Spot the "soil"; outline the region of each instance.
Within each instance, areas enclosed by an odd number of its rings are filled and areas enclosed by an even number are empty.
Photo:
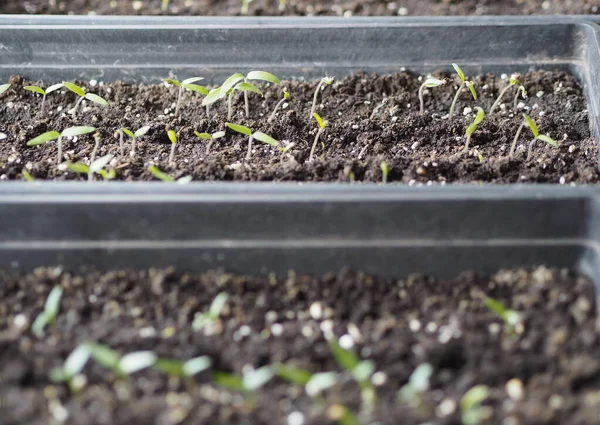
[[[597,0],[399,0],[395,1],[379,0],[337,0],[333,1],[313,0],[288,0],[284,11],[279,11],[279,0],[254,0],[249,6],[248,14],[255,16],[276,16],[285,15],[308,16],[390,16],[424,15],[470,15],[587,14],[600,14],[600,5]],[[61,14],[158,15],[162,14],[179,15],[241,15],[241,0],[171,0],[169,10],[161,11],[161,0],[136,1],[126,0],[32,0],[25,1],[14,0],[4,0],[0,7],[0,13],[43,14]]]
[[[564,270],[542,268],[503,270],[487,277],[468,272],[448,281],[415,275],[402,280],[387,280],[346,271],[317,278],[290,273],[286,276],[252,277],[215,272],[198,275],[158,269],[116,271],[104,273],[88,270],[72,273],[45,267],[26,275],[0,274],[0,412],[1,424],[174,424],[178,423],[243,424],[331,424],[332,406],[342,404],[356,412],[361,404],[358,386],[336,365],[323,334],[331,333],[362,358],[373,360],[377,373],[374,377],[379,403],[369,423],[390,424],[460,424],[459,400],[471,386],[486,385],[491,390],[484,404],[494,409],[489,424],[597,424],[600,401],[600,323],[591,280]],[[71,396],[65,385],[49,382],[48,371],[59,366],[78,344],[90,340],[106,345],[123,354],[139,350],[153,350],[158,356],[183,360],[202,355],[213,358],[211,369],[195,376],[195,385],[186,385],[155,370],[140,371],[124,382],[91,360],[83,370],[88,382],[78,396]],[[257,392],[257,409],[251,410],[241,395],[214,386],[210,378],[213,371],[240,373],[245,369],[282,363],[312,372],[338,371],[338,384],[326,392],[323,402],[311,400],[302,390],[276,377]],[[419,409],[397,401],[397,393],[418,365],[429,362],[434,370]],[[49,292],[57,284],[64,288],[58,320],[37,339],[28,327],[40,312]],[[190,324],[197,312],[205,312],[219,291],[230,295],[211,331],[193,331]],[[515,333],[506,333],[502,320],[482,303],[486,295],[494,298],[521,314],[521,328]]]
[[[41,97],[20,88],[30,83],[17,76],[11,78],[12,88],[4,94],[0,107],[0,128],[8,137],[0,146],[0,179],[21,179],[24,167],[37,179],[84,179],[88,177],[65,170],[66,164],[57,167],[57,142],[52,142],[36,147],[25,146],[28,140],[46,131],[81,125],[91,125],[101,130],[103,137],[98,155],[112,154],[118,180],[153,180],[147,168],[151,162],[174,177],[192,176],[194,180],[361,181],[382,181],[381,162],[385,161],[390,167],[388,181],[419,185],[450,182],[499,183],[533,182],[590,183],[599,181],[597,146],[591,135],[585,98],[578,80],[564,72],[536,71],[521,76],[521,83],[528,89],[528,99],[519,99],[518,112],[513,110],[514,87],[503,97],[505,103],[482,122],[473,136],[468,153],[463,152],[466,128],[474,120],[476,104],[488,111],[507,81],[493,75],[480,76],[473,79],[480,98],[475,102],[466,88],[461,94],[452,123],[448,120],[449,106],[456,91],[458,78],[452,84],[425,90],[425,115],[419,113],[418,89],[422,81],[406,71],[393,75],[368,75],[361,72],[334,82],[320,93],[317,111],[329,124],[320,138],[313,162],[308,159],[318,127],[315,120],[309,118],[316,81],[283,81],[281,86],[260,85],[266,96],[250,94],[250,119],[245,119],[242,93],[234,93],[234,122],[268,134],[284,144],[295,144],[286,154],[254,140],[252,158],[245,162],[248,138],[229,130],[226,137],[216,140],[207,154],[208,144],[194,136],[194,130],[211,133],[226,129],[227,109],[224,101],[212,106],[210,120],[201,104],[201,96],[192,92],[184,94],[180,115],[174,116],[177,88],[163,85],[132,85],[121,83],[79,82],[86,90],[104,97],[110,102],[106,107],[91,103],[82,105],[75,117],[66,112],[76,101],[76,95],[64,89],[48,95],[44,117],[39,117]],[[527,161],[527,147],[533,136],[528,128],[523,131],[513,158],[509,159],[510,146],[521,122],[523,112],[529,113],[541,130],[559,142],[558,148],[538,140],[531,159]],[[89,135],[63,142],[64,161],[89,162],[94,139]],[[152,126],[148,134],[140,139],[135,157],[130,156],[131,141],[126,140],[123,156],[113,132],[122,127],[137,129],[145,125]],[[167,125],[179,134],[174,163],[168,161],[171,148],[165,129]],[[276,119],[268,124],[267,119],[282,96],[282,86],[289,89],[291,97],[278,111]],[[436,72],[441,79],[448,76]]]

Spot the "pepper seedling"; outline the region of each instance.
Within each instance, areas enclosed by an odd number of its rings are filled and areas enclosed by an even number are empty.
[[[0,85],[0,95],[1,95],[7,91],[11,86],[11,84],[7,83],[5,84]]]
[[[493,414],[493,408],[490,406],[482,406],[482,404],[489,396],[489,388],[484,385],[477,385],[466,392],[460,400],[459,405],[461,416],[462,425],[478,425],[483,423],[491,418]]]
[[[36,318],[31,327],[32,332],[39,338],[43,337],[43,332],[46,325],[55,323],[60,307],[60,300],[64,290],[59,286],[55,286],[50,292],[45,302],[44,309]]]
[[[382,173],[382,183],[385,184],[386,184],[388,180],[388,176],[390,171],[390,168],[386,161],[382,161],[380,165],[380,166]]]
[[[179,87],[174,116],[178,116],[180,110],[180,106],[183,94],[185,90],[189,90],[201,94],[205,96],[209,94],[209,90],[203,86],[195,84],[192,84],[198,81],[203,80],[203,77],[193,77],[180,81],[173,79],[163,79],[163,81],[175,86]]]
[[[319,114],[315,112],[315,113],[312,114],[313,117],[317,122],[319,128],[315,137],[310,153],[308,162],[312,162],[315,150],[318,143],[320,137],[323,133],[328,125],[328,121],[324,121]]]
[[[180,178],[176,180],[172,177],[167,174],[154,165],[149,165],[148,170],[153,176],[160,180],[164,182],[170,183],[187,184],[192,180],[192,176],[185,176]]]
[[[455,106],[462,89],[466,86],[468,87],[471,93],[474,100],[477,100],[478,96],[476,90],[472,81],[466,80],[466,76],[458,64],[454,63],[452,65],[454,68],[461,81],[461,83],[455,95],[450,108],[449,117],[449,121],[451,122],[453,117]]]
[[[420,104],[420,114],[423,115],[424,113],[424,105],[423,92],[425,88],[432,88],[441,86],[447,83],[445,80],[441,80],[434,77],[428,76],[424,82],[420,87],[418,93]]]
[[[123,379],[134,373],[153,366],[157,362],[157,357],[155,353],[151,351],[138,351],[129,353],[122,356],[116,351],[104,345],[93,343],[86,343],[91,355],[95,362],[104,367],[111,370]]]
[[[314,116],[316,109],[318,95],[322,88],[324,89],[324,86],[331,85],[334,81],[334,77],[332,77],[324,76],[320,81],[317,86],[314,94],[313,99],[312,107],[311,107],[309,119]]]
[[[522,93],[524,99],[528,95],[526,90],[520,83],[518,79],[518,74],[512,74],[509,79],[509,84],[502,90],[490,109],[489,114],[490,116],[500,103],[504,95],[510,88],[514,86],[518,86],[515,95],[513,105],[515,112],[517,108],[517,102],[519,93]]]
[[[66,383],[72,393],[76,394],[82,389],[86,382],[85,377],[81,374],[91,355],[90,347],[86,344],[81,344],[74,349],[69,355],[61,368],[55,368],[50,371],[49,378],[53,383]]]
[[[211,134],[203,132],[203,133],[196,131],[194,131],[194,133],[199,139],[203,140],[207,140],[209,141],[206,147],[206,155],[208,155],[210,151],[210,149],[214,141],[225,136],[226,135],[225,131],[218,131],[214,133]]]
[[[221,292],[214,298],[207,312],[196,314],[196,315],[192,324],[192,328],[196,331],[198,331],[202,329],[206,326],[214,324],[214,322],[218,321],[221,313],[226,303],[229,296],[226,292]]]
[[[36,93],[42,95],[42,99],[40,111],[39,115],[43,115],[45,107],[46,99],[47,95],[63,87],[63,83],[60,83],[49,86],[46,90],[41,87],[33,85],[25,86],[22,88],[28,91]]]
[[[95,127],[85,126],[77,126],[75,127],[71,127],[64,130],[60,133],[57,131],[52,131],[46,132],[32,139],[27,142],[27,146],[35,146],[43,144],[52,141],[57,140],[58,148],[57,160],[57,164],[60,164],[62,157],[62,137],[72,137],[79,136],[91,133],[97,130]]]
[[[253,409],[256,407],[256,391],[265,385],[271,380],[275,373],[273,368],[269,366],[265,366],[260,368],[251,370],[243,374],[243,375],[220,372],[214,372],[212,378],[212,382],[216,385],[232,391],[237,391],[243,393],[250,408]]]
[[[77,101],[73,108],[68,111],[70,114],[75,115],[78,109],[81,102],[86,99],[103,106],[105,106],[109,103],[105,99],[97,95],[92,93],[88,93],[81,87],[73,83],[67,82],[63,82],[62,85],[71,91],[79,96]]]
[[[558,146],[557,142],[549,136],[539,134],[539,130],[536,124],[530,116],[526,114],[523,114],[524,120],[519,127],[516,134],[510,149],[509,154],[509,158],[512,158],[515,150],[518,139],[525,125],[529,126],[535,138],[529,143],[528,149],[527,160],[528,162],[532,154],[533,147],[536,140],[540,140],[550,145],[554,146]]]
[[[504,304],[497,300],[487,296],[484,302],[486,307],[500,317],[504,323],[505,331],[509,336],[513,336],[523,332],[523,320],[521,314],[516,311],[507,308]]]
[[[201,356],[185,361],[186,362],[173,359],[158,358],[153,366],[154,369],[164,372],[176,378],[184,379],[189,387],[193,387],[193,377],[198,374],[210,368],[212,364],[212,359],[208,356]]]
[[[231,123],[226,123],[226,127],[238,133],[248,136],[248,146],[247,153],[245,159],[247,161],[251,160],[252,148],[252,143],[254,139],[270,145],[279,149],[285,151],[290,148],[281,148],[278,141],[270,136],[262,132],[254,132],[248,127],[242,125]]]
[[[104,180],[110,180],[115,178],[116,174],[114,167],[107,171],[105,168],[110,162],[114,156],[112,154],[108,154],[97,159],[91,162],[89,166],[83,163],[68,163],[67,168],[72,171],[77,173],[86,174],[88,177],[88,181],[92,181],[95,173],[99,174]]]
[[[433,373],[433,367],[428,363],[423,363],[417,366],[410,376],[408,383],[403,386],[398,393],[399,398],[400,400],[409,404],[415,409],[422,410],[425,402],[424,397],[425,393],[429,390],[430,384],[430,379]]]
[[[283,93],[283,97],[276,105],[272,113],[266,122],[270,123],[275,119],[276,113],[277,111],[285,101],[289,99],[290,95],[287,89],[288,88],[284,88]]]
[[[466,139],[465,145],[463,149],[464,152],[468,151],[469,145],[473,134],[476,130],[479,124],[483,121],[485,117],[485,113],[482,108],[478,106],[474,108],[478,111],[477,112],[476,116],[473,122],[467,127],[465,135]]]
[[[137,139],[144,136],[150,130],[150,126],[143,126],[134,132],[126,128],[122,128],[116,131],[118,136],[119,140],[121,155],[124,155],[124,135],[126,135],[132,139],[132,144],[130,154],[131,158],[135,156],[137,143]]]

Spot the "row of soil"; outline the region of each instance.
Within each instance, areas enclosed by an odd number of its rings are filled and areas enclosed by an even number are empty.
[[[480,424],[597,424],[600,401],[600,320],[595,303],[594,286],[588,279],[563,270],[543,268],[503,270],[487,277],[468,272],[448,281],[415,275],[404,279],[383,279],[345,271],[316,278],[289,272],[287,276],[252,277],[222,273],[188,274],[167,269],[129,270],[102,273],[94,271],[66,272],[58,268],[40,268],[28,275],[0,274],[0,416],[3,424],[176,424],[181,423],[297,425],[338,423],[340,406],[357,413],[361,407],[361,392],[349,373],[338,366],[325,337],[336,339],[346,350],[375,365],[370,379],[379,399],[365,424],[466,424],[460,402],[467,390],[482,385],[489,391],[481,401]],[[91,360],[84,366],[77,395],[49,379],[50,370],[61,367],[67,356],[81,343],[94,340],[123,354],[149,349],[161,357],[182,360],[208,355],[213,365],[186,384],[150,367],[124,378]],[[301,388],[276,376],[252,394],[253,404],[241,394],[212,383],[215,371],[241,374],[253,369],[278,364],[304,369],[310,374],[334,371],[335,384],[313,399]],[[63,290],[57,320],[36,337],[29,328],[42,309],[50,290],[58,284]],[[193,330],[191,324],[198,313],[206,312],[219,292],[230,295],[209,329]],[[490,296],[518,314],[518,323],[511,333],[500,317],[483,303]],[[406,385],[416,368],[429,364],[432,373],[420,381],[413,398],[398,399],[398,391]]]
[[[423,79],[407,72],[390,75],[368,75],[362,72],[337,80],[319,93],[316,111],[329,123],[316,146],[314,160],[308,161],[318,127],[310,112],[318,81],[282,81],[280,85],[260,84],[264,97],[250,92],[250,118],[245,118],[243,94],[233,93],[233,117],[228,120],[226,101],[211,105],[210,118],[202,104],[202,96],[189,90],[184,93],[179,114],[174,116],[177,87],[100,82],[79,82],[88,92],[100,95],[109,102],[107,107],[84,101],[75,116],[67,112],[77,102],[77,95],[64,88],[47,95],[45,113],[40,115],[41,96],[21,89],[32,82],[16,76],[10,79],[11,88],[0,97],[0,132],[7,134],[0,147],[0,180],[23,179],[23,170],[40,180],[86,179],[83,175],[67,170],[64,164],[57,166],[57,142],[29,148],[27,141],[47,131],[60,131],[73,126],[94,126],[103,136],[96,157],[109,154],[115,155],[109,167],[115,169],[117,180],[153,180],[147,166],[154,164],[174,178],[190,176],[195,180],[354,181],[382,182],[382,161],[390,166],[386,181],[410,184],[443,184],[447,182],[500,183],[534,182],[587,183],[599,181],[597,146],[591,135],[586,103],[582,88],[576,78],[561,71],[534,71],[519,77],[528,94],[526,99],[519,98],[516,110],[513,101],[517,86],[509,88],[493,115],[488,112],[500,92],[508,85],[508,79],[488,74],[471,78],[480,96],[475,102],[466,88],[460,93],[452,122],[447,117],[460,81],[456,75],[434,74],[441,78],[451,78],[453,83],[424,90],[425,113],[420,115],[418,91]],[[225,128],[228,121],[265,133],[278,140],[282,146],[294,146],[285,153],[269,145],[254,141],[251,158],[245,161],[248,138]],[[522,132],[513,158],[509,158],[510,147],[523,119],[523,113],[529,114],[541,131],[559,142],[557,148],[537,140],[531,158],[527,160],[527,148],[534,135],[527,126]],[[89,162],[95,139],[89,135],[63,141],[63,162]],[[150,125],[148,133],[139,139],[135,155],[130,156],[131,142],[126,136],[123,156],[114,132],[123,127],[134,130]],[[465,131],[475,116],[477,105],[489,113],[472,136],[468,152],[461,152],[465,144]],[[195,136],[194,131],[212,133],[225,130],[227,134],[213,143],[207,152],[208,143]],[[170,162],[171,143],[167,135],[167,127],[179,134],[174,160]],[[281,99],[284,87],[291,95],[279,108],[272,123],[267,120]]]
[[[395,16],[420,15],[518,15],[541,14],[545,15],[558,14],[600,14],[600,4],[595,0],[399,0],[395,1],[383,0],[283,0],[250,0],[246,14],[257,16]],[[26,1],[6,0],[0,6],[0,13],[17,14],[54,14],[143,15],[188,15],[231,16],[242,15],[242,0],[170,0],[167,7],[163,7],[163,0],[30,0]]]

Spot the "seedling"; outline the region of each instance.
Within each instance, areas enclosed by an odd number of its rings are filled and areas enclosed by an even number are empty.
[[[214,298],[209,308],[206,312],[196,315],[192,324],[192,328],[197,331],[201,330],[203,328],[208,325],[211,325],[215,322],[219,320],[219,317],[226,303],[229,296],[226,292],[221,292]]]
[[[418,96],[420,101],[420,114],[423,115],[424,113],[424,105],[423,92],[425,88],[432,88],[442,86],[447,82],[445,80],[441,80],[430,76],[425,79],[425,81],[420,87],[418,92]]]
[[[73,83],[67,82],[63,82],[62,85],[79,96],[77,101],[73,108],[68,111],[70,114],[75,115],[78,109],[81,102],[85,99],[89,100],[93,102],[101,105],[105,106],[109,103],[105,99],[95,94],[91,93],[86,93],[83,88]]]
[[[482,404],[489,396],[489,388],[484,385],[478,385],[467,391],[460,400],[459,404],[461,415],[461,420],[463,425],[478,425],[490,419],[493,414],[493,409],[489,406],[482,406]]]
[[[7,83],[8,84],[4,84],[0,85],[0,95],[1,95],[7,91],[11,86],[11,84]]]
[[[162,0],[161,5],[161,10],[163,11],[167,11],[169,7],[170,1],[171,0]]]
[[[380,166],[382,173],[382,183],[385,184],[386,184],[388,180],[388,176],[390,171],[390,168],[386,161],[382,161],[380,165]]]
[[[51,93],[63,87],[62,83],[52,85],[46,89],[44,89],[38,86],[32,85],[28,86],[24,86],[23,89],[36,93],[41,94],[42,96],[41,109],[39,115],[43,115],[45,107],[46,100],[46,96]]]
[[[92,162],[89,166],[83,163],[68,163],[67,168],[72,171],[78,173],[87,174],[88,178],[88,181],[92,181],[95,173],[99,174],[104,180],[110,180],[115,178],[116,174],[114,168],[107,170],[105,168],[110,162],[114,156],[112,154],[108,154],[97,159]]]
[[[49,324],[53,324],[56,320],[59,311],[60,301],[63,291],[62,287],[56,285],[50,292],[44,306],[44,310],[39,314],[33,323],[31,329],[36,336],[40,338],[42,337],[45,326]]]
[[[514,139],[509,152],[509,158],[512,158],[515,150],[517,142],[522,130],[525,125],[529,126],[534,136],[534,138],[529,144],[528,148],[527,161],[530,159],[535,141],[538,140],[544,141],[544,142],[553,146],[557,146],[558,145],[556,141],[548,136],[539,134],[539,130],[537,126],[531,117],[527,114],[523,114],[524,120],[519,127],[516,134]]]
[[[283,94],[283,98],[277,103],[272,113],[267,121],[269,123],[271,123],[275,118],[277,110],[278,110],[285,101],[289,99],[290,95],[286,88],[284,88]]]
[[[398,394],[400,400],[409,404],[414,408],[421,410],[424,406],[425,401],[424,398],[425,393],[429,390],[430,384],[430,379],[433,373],[433,367],[427,363],[423,363],[416,367],[410,376],[408,383],[401,388]]]
[[[247,15],[249,11],[249,5],[254,1],[252,0],[241,0],[242,6],[241,4],[241,9],[240,11],[242,15]]]
[[[163,359],[159,358],[152,368],[165,372],[174,377],[184,379],[190,389],[193,387],[193,377],[198,374],[210,368],[212,364],[212,359],[208,356],[200,356],[184,362],[182,361],[171,359]]]
[[[334,386],[337,382],[337,372],[323,372],[313,374],[306,370],[281,364],[276,367],[276,374],[283,379],[289,382],[297,385],[303,387],[308,395],[313,398],[317,397],[324,391]]]
[[[464,152],[468,151],[469,146],[472,135],[476,130],[479,124],[483,121],[485,117],[485,113],[482,108],[478,106],[474,108],[478,111],[477,112],[476,116],[473,122],[467,127],[465,137],[466,135],[466,141],[465,146],[463,150]]]
[[[72,351],[67,358],[62,368],[55,368],[50,371],[49,377],[52,382],[57,383],[66,383],[73,394],[79,392],[85,383],[85,379],[81,374],[84,368],[91,356],[91,350],[87,344],[81,344]]]
[[[89,350],[94,361],[104,367],[113,371],[122,379],[124,379],[134,373],[153,366],[157,360],[156,354],[150,351],[142,351],[132,352],[123,356],[116,351],[104,345],[92,343],[85,343]]]
[[[214,384],[232,391],[237,391],[243,393],[250,408],[253,409],[256,407],[256,391],[262,387],[270,381],[274,375],[273,367],[265,366],[260,368],[252,370],[241,375],[221,372],[215,372],[213,375],[212,380]]]
[[[263,71],[251,71],[244,78],[244,80],[234,85],[234,89],[243,91],[244,95],[245,109],[246,118],[249,118],[249,109],[248,92],[254,92],[262,96],[263,96],[262,92],[255,86],[248,81],[253,80],[268,82],[275,84],[280,84],[280,80],[274,75],[270,73]]]
[[[57,140],[58,148],[57,160],[57,164],[60,164],[62,157],[62,137],[72,137],[79,136],[91,133],[97,130],[95,127],[85,126],[78,126],[76,127],[71,127],[64,130],[60,133],[57,131],[52,131],[46,132],[32,139],[27,142],[27,146],[35,146],[43,144],[52,141]]]
[[[504,323],[505,331],[509,336],[513,336],[522,331],[522,322],[523,322],[521,314],[515,311],[508,308],[502,303],[499,301],[489,297],[487,297],[484,302],[486,307],[498,315],[502,319]]]
[[[196,131],[194,131],[194,133],[199,139],[203,140],[207,140],[209,141],[206,148],[206,155],[208,155],[210,151],[210,149],[214,141],[225,136],[226,135],[225,131],[219,131],[211,134],[207,133],[203,133]]]
[[[318,95],[324,86],[333,84],[334,80],[334,77],[329,77],[327,76],[322,78],[318,84],[313,97],[313,103],[311,108],[310,115],[309,119],[314,116],[316,109]]]
[[[279,0],[279,11],[284,11],[286,7],[287,0]]]
[[[187,184],[192,180],[192,176],[185,176],[180,178],[176,180],[172,177],[167,174],[154,165],[149,165],[148,170],[153,176],[160,180],[164,182],[170,183]]]
[[[325,130],[328,125],[328,121],[324,121],[318,113],[313,113],[312,115],[315,120],[316,120],[319,127],[318,131],[315,137],[310,153],[308,162],[312,162],[315,150],[320,137]]]
[[[489,115],[491,115],[499,104],[500,104],[501,100],[504,95],[510,88],[514,86],[518,86],[515,94],[514,101],[514,109],[516,112],[518,97],[519,93],[522,93],[524,99],[525,97],[526,99],[527,93],[525,89],[520,83],[518,79],[518,74],[513,74],[509,79],[509,83],[500,93],[498,97],[495,101],[491,108],[490,107]]]
[[[167,135],[171,143],[171,149],[168,162],[170,163],[168,164],[173,164],[175,155],[176,147],[178,141],[178,137],[177,133],[173,130],[171,129],[167,129]]]
[[[175,86],[179,87],[175,111],[174,115],[178,117],[182,96],[185,90],[190,90],[201,94],[205,96],[209,94],[208,89],[200,85],[192,84],[203,79],[202,77],[192,77],[194,78],[189,78],[180,82],[180,81],[173,79],[163,79],[163,81]]]
[[[121,155],[124,155],[124,135],[126,135],[132,139],[132,145],[130,153],[130,156],[133,157],[135,156],[137,143],[137,139],[144,136],[149,130],[151,126],[143,126],[134,132],[126,128],[122,128],[116,131],[118,135],[120,147]]]
[[[218,100],[223,99],[220,95],[220,87],[216,87],[218,88],[211,89],[208,94],[203,100],[202,105],[206,107],[207,118],[210,119],[210,105]]]
[[[34,182],[35,180],[35,179],[26,169],[22,169],[22,175],[25,180],[29,182]]]
[[[248,136],[248,146],[247,153],[245,159],[247,161],[251,160],[252,148],[252,143],[254,139],[270,145],[279,149],[279,150],[286,151],[290,148],[283,148],[279,147],[279,142],[275,139],[268,135],[262,132],[254,132],[249,128],[245,126],[237,124],[230,123],[226,123],[226,126],[230,129],[241,134]]]
[[[474,86],[473,82],[466,79],[465,75],[461,68],[454,62],[452,65],[457,73],[461,81],[461,83],[457,91],[450,108],[449,117],[451,123],[454,113],[455,105],[462,90],[466,86],[469,88],[474,100],[477,100],[478,96]]]

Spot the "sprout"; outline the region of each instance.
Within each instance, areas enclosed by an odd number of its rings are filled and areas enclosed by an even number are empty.
[[[308,395],[312,398],[319,396],[322,392],[331,388],[337,384],[337,372],[320,372],[312,375],[310,379],[305,385],[305,390]]]
[[[260,368],[250,370],[242,375],[219,372],[213,373],[212,380],[214,384],[229,390],[242,392],[251,408],[255,408],[256,404],[256,397],[255,392],[266,384],[271,380],[275,373],[273,367],[265,366]]]
[[[328,126],[328,121],[324,121],[318,113],[313,113],[312,115],[317,122],[319,127],[319,129],[315,137],[310,153],[308,162],[312,162],[315,150],[319,139],[322,134],[327,126]]]
[[[514,111],[518,110],[517,109],[517,105],[518,99],[519,94],[521,93],[523,99],[526,99],[527,97],[527,91],[524,86],[520,85],[517,89],[517,90],[514,97],[513,106]]]
[[[175,111],[174,115],[178,116],[180,108],[181,99],[185,89],[190,90],[201,94],[206,96],[210,93],[204,86],[192,84],[203,79],[202,77],[192,77],[194,78],[189,78],[180,82],[180,81],[173,79],[163,79],[163,81],[175,86],[179,87]]]
[[[287,89],[288,88],[284,88],[283,93],[283,97],[276,105],[274,109],[267,122],[270,123],[275,119],[276,113],[277,111],[285,101],[289,99],[290,95]]]
[[[495,313],[503,320],[505,328],[506,333],[510,336],[517,334],[522,332],[522,318],[521,314],[513,310],[507,308],[504,304],[499,301],[487,296],[484,302],[486,307]]]
[[[33,176],[29,173],[27,169],[23,168],[25,169],[22,169],[22,175],[25,179],[26,181],[30,182],[34,182],[35,180]]]
[[[314,117],[314,114],[316,110],[317,99],[318,95],[324,84],[327,85],[331,85],[334,81],[334,77],[329,77],[327,76],[322,78],[318,84],[313,97],[313,102],[310,113],[310,117]]]
[[[483,120],[485,117],[485,113],[482,108],[478,106],[474,108],[478,111],[474,120],[468,127],[466,130],[466,142],[463,151],[468,151],[469,146],[472,134],[475,132],[478,126]]]
[[[424,394],[429,390],[430,384],[430,378],[433,373],[433,367],[427,363],[423,363],[416,367],[410,376],[408,383],[401,388],[398,395],[401,400],[409,404],[416,409],[421,409],[424,404]]]
[[[466,80],[465,74],[459,66],[454,62],[452,65],[456,71],[461,81],[461,83],[457,91],[450,108],[449,117],[451,123],[453,117],[455,105],[462,90],[465,85],[469,88],[474,99],[477,100],[478,96],[472,81]]]
[[[203,133],[196,131],[194,131],[194,133],[199,139],[204,140],[209,140],[209,141],[206,148],[206,155],[208,155],[210,151],[210,149],[214,141],[225,136],[226,135],[225,131],[218,131],[212,134],[207,133]]]
[[[294,384],[299,385],[303,387],[312,379],[313,374],[306,370],[298,368],[288,366],[284,364],[281,364],[276,367],[276,374],[283,379]]]
[[[153,176],[160,180],[164,182],[170,183],[187,184],[192,180],[192,176],[188,176],[182,177],[176,180],[164,172],[154,165],[149,165],[148,170]]]
[[[557,146],[557,142],[548,136],[539,134],[539,131],[537,126],[531,117],[527,114],[523,114],[524,120],[519,127],[516,134],[510,149],[509,154],[509,158],[512,158],[515,150],[517,142],[522,130],[525,125],[529,126],[535,138],[529,143],[527,158],[527,162],[530,159],[535,141],[540,140],[545,142],[553,146]]]
[[[71,127],[64,130],[60,133],[57,131],[50,131],[42,134],[32,139],[27,142],[27,146],[34,146],[39,145],[55,140],[57,140],[58,147],[57,162],[59,165],[62,158],[62,137],[72,137],[79,136],[91,133],[97,129],[95,127],[83,126],[77,126],[75,127]]]
[[[211,324],[217,321],[222,311],[229,296],[226,292],[220,292],[214,299],[211,304],[208,311],[200,314],[196,314],[196,315],[192,324],[192,328],[197,331],[205,327],[206,325]]]
[[[178,137],[176,132],[174,130],[170,129],[167,128],[167,135],[171,143],[171,149],[168,162],[170,163],[168,164],[173,164],[175,155],[176,147],[178,141]]]
[[[212,359],[208,356],[200,356],[184,362],[182,361],[171,359],[157,359],[153,367],[155,369],[165,372],[174,377],[185,379],[188,386],[193,387],[193,377],[198,374],[210,368],[212,364]]]
[[[45,326],[49,324],[53,324],[56,320],[59,311],[60,301],[63,291],[62,287],[56,285],[49,294],[44,306],[44,310],[37,317],[33,323],[31,328],[33,333],[40,338],[42,337]]]
[[[388,179],[389,171],[390,173],[390,168],[386,161],[382,161],[380,165],[380,166],[382,173],[382,183],[387,183]]]
[[[52,382],[57,383],[67,383],[71,392],[76,393],[85,385],[85,379],[77,379],[80,375],[91,356],[91,351],[88,344],[81,344],[74,349],[67,358],[62,368],[55,368],[50,371],[49,377]]]
[[[163,11],[167,11],[169,7],[170,1],[171,0],[162,0],[161,5],[161,10]]]
[[[7,83],[8,84],[4,84],[0,85],[0,95],[1,95],[7,91],[11,86],[11,84]]]
[[[113,371],[121,378],[125,378],[134,373],[153,366],[157,360],[156,354],[150,351],[142,351],[132,352],[123,356],[116,351],[104,345],[92,343],[86,343],[85,346],[87,346],[94,361],[104,367]]]
[[[246,162],[250,160],[252,151],[252,143],[254,139],[270,145],[284,152],[288,150],[291,146],[285,148],[281,148],[278,141],[270,136],[262,132],[254,132],[249,128],[245,126],[237,124],[231,123],[226,123],[226,126],[230,129],[241,134],[245,135],[249,137],[248,142],[248,146],[247,153],[245,158]]]
[[[286,6],[287,0],[279,0],[279,11],[281,11],[281,12],[285,10]]]
[[[447,83],[446,82],[445,80],[441,80],[433,77],[427,77],[425,81],[420,87],[418,92],[418,96],[420,101],[420,114],[423,115],[424,111],[424,107],[423,92],[424,88],[429,88],[438,87]]]
[[[459,404],[461,415],[461,420],[463,425],[478,425],[490,419],[493,414],[493,409],[489,406],[484,406],[480,405],[489,397],[489,388],[484,385],[478,385],[467,391],[460,400]]]
[[[105,99],[95,94],[91,93],[86,93],[83,88],[73,83],[67,82],[63,82],[62,85],[79,96],[79,98],[73,108],[68,111],[70,114],[75,115],[77,111],[79,106],[83,99],[87,99],[93,102],[101,105],[105,106],[109,103]]]
[[[519,85],[518,74],[513,74],[509,79],[509,84],[502,90],[490,109],[489,115],[492,115],[497,106],[500,104],[501,100],[504,95],[510,88],[514,86]],[[527,93],[525,89],[522,85],[517,88],[514,99],[514,110],[516,111],[517,107],[517,103],[519,92],[523,93],[523,98],[525,98]]]
[[[132,145],[130,154],[131,158],[135,156],[137,143],[137,139],[145,135],[149,130],[151,126],[143,126],[134,132],[126,128],[122,128],[116,131],[115,138],[118,134],[120,147],[121,155],[124,155],[124,134],[132,139]]]
[[[58,84],[51,85],[51,86],[44,90],[43,88],[34,85],[24,86],[23,89],[36,93],[41,94],[42,96],[42,101],[39,115],[43,115],[45,107],[46,99],[47,94],[49,94],[63,87],[62,83]]]
[[[83,163],[68,163],[67,168],[72,171],[77,173],[88,174],[88,181],[92,181],[93,177],[95,173],[99,174],[104,180],[110,180],[115,178],[116,174],[114,168],[107,170],[105,168],[110,162],[114,156],[112,154],[108,154],[97,159],[91,162],[89,166]]]
[[[241,0],[242,6],[241,4],[241,9],[240,11],[242,15],[247,15],[249,11],[249,4],[253,2],[255,0]]]

